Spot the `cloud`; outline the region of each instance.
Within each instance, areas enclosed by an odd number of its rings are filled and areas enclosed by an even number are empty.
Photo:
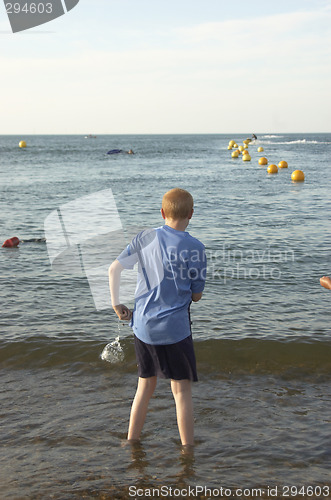
[[[249,19],[237,19],[220,22],[211,22],[189,27],[184,27],[176,30],[181,43],[191,47],[194,45],[200,49],[210,47],[215,53],[215,49],[222,50],[222,58],[225,62],[229,61],[242,60],[246,58],[250,60],[265,57],[269,58],[281,55],[287,57],[298,55],[301,49],[312,53],[317,46],[324,54],[330,45],[331,37],[329,28],[331,20],[331,10],[327,7],[317,11],[287,13]]]
[[[271,40],[275,37],[292,36],[295,30],[309,29],[316,20],[321,28],[321,22],[326,28],[328,25],[328,17],[330,20],[331,9],[327,7],[320,10],[305,12],[296,12],[271,15],[262,17],[235,19],[218,22],[209,22],[190,27],[182,27],[177,30],[178,34],[185,40],[189,42],[201,43],[207,41],[226,41],[231,38],[238,40],[238,43],[247,38],[259,40],[264,37]]]

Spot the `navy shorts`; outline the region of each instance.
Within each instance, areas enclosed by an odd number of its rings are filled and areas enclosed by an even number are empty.
[[[194,382],[198,380],[196,366],[196,360],[194,350],[192,334],[178,343],[166,345],[151,345],[143,342],[134,335],[136,357],[139,377],[144,378],[148,378],[153,376],[157,376],[161,378],[169,378],[175,380],[181,380],[188,379]]]

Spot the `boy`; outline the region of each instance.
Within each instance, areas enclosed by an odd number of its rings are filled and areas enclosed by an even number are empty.
[[[139,233],[112,264],[109,269],[109,282],[113,309],[121,320],[132,320],[139,379],[137,389],[131,410],[128,434],[128,440],[139,440],[146,416],[149,401],[156,386],[157,376],[171,379],[171,388],[175,401],[178,427],[182,445],[194,445],[192,393],[191,389],[192,381],[197,381],[196,364],[191,331],[189,310],[191,301],[198,302],[201,298],[205,283],[206,265],[205,249],[202,243],[185,231],[193,214],[193,199],[190,193],[182,189],[176,188],[169,191],[163,196],[161,214],[165,222],[164,226]],[[135,305],[133,313],[124,305],[119,303],[119,289],[120,275],[124,268],[131,269],[138,262],[137,288],[135,294]]]

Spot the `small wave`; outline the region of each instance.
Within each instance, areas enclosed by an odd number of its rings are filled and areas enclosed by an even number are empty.
[[[326,341],[313,341],[309,342],[298,339],[290,341],[272,340],[250,338],[234,340],[223,338],[200,341],[195,340],[195,348],[199,373],[203,376],[208,375],[217,377],[232,374],[267,374],[284,375],[294,378],[305,376],[331,376],[331,343]],[[86,371],[99,369],[113,369],[122,373],[136,372],[136,361],[132,336],[128,337],[117,338],[105,347],[104,342],[90,340],[62,339],[37,336],[27,339],[14,342],[0,340],[0,363],[4,369],[42,369],[57,368],[63,370],[75,371],[80,370]],[[109,362],[104,363],[102,359]]]

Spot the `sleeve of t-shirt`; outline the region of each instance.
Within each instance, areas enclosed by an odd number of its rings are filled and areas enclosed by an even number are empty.
[[[143,267],[143,261],[145,249],[151,248],[151,244],[157,240],[156,232],[155,229],[149,229],[142,231],[135,236],[130,243],[117,258],[117,259],[125,269],[132,269],[138,261]]]
[[[139,257],[137,249],[137,235],[127,246],[121,253],[117,258],[117,259],[120,263],[125,269],[133,269],[138,260]]]
[[[205,249],[203,245],[201,245],[201,249],[197,253],[193,253],[192,257],[189,263],[189,272],[191,280],[191,289],[192,293],[199,293],[203,291],[205,286],[206,276],[206,270],[207,266]]]

